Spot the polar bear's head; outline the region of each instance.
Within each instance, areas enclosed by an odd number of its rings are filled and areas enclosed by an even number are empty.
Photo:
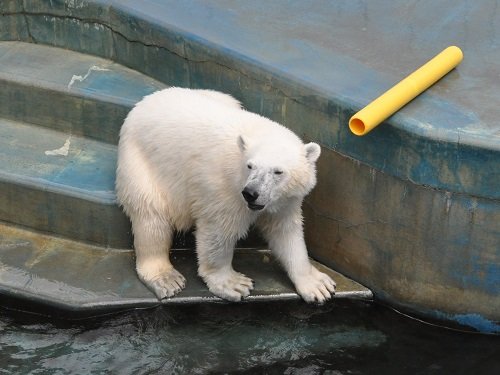
[[[310,192],[316,183],[316,163],[321,151],[320,146],[312,142],[304,145],[299,139],[278,139],[276,143],[271,139],[248,140],[240,136],[238,142],[240,149],[243,154],[243,163],[242,168],[245,181],[241,193],[249,208],[254,211],[277,208],[289,198],[293,197],[302,198]]]

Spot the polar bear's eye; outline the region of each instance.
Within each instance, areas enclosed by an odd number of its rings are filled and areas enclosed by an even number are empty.
[[[253,165],[249,163],[247,164],[247,168],[251,170],[253,167]]]
[[[274,169],[274,173],[275,175],[279,175],[283,174],[283,171],[278,169],[276,169],[275,171]]]

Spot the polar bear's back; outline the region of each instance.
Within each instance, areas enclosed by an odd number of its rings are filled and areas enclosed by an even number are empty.
[[[199,140],[207,140],[207,136],[213,142],[225,136],[233,136],[238,133],[235,124],[229,121],[232,111],[241,111],[239,102],[227,95],[207,90],[192,90],[177,88],[171,88],[157,92],[146,97],[133,108],[122,127],[120,138],[131,136],[137,140],[142,140],[146,142],[177,145],[186,143],[200,145]]]
[[[243,173],[246,169],[239,139],[240,135],[247,141],[259,143],[261,152],[267,151],[271,160],[287,154],[295,155],[303,151],[303,144],[295,134],[273,121],[242,109],[238,101],[227,95],[213,91],[170,88],[149,95],[136,105],[127,117],[121,130],[118,150],[117,189],[118,198],[128,213],[135,207],[141,211],[146,205],[160,206],[169,211],[169,215],[179,229],[187,227],[191,219],[188,215],[199,216],[198,212],[205,210],[215,202],[224,208],[231,207],[245,211],[246,206],[240,194],[246,179]]]
[[[236,196],[241,201],[239,188],[241,169],[241,152],[238,145],[238,137],[242,131],[241,121],[235,120],[238,116],[247,114],[237,101],[230,96],[207,90],[193,90],[173,88],[157,92],[146,97],[134,107],[127,117],[121,130],[118,150],[117,191],[118,197],[127,212],[150,205],[162,206],[169,211],[169,215],[178,228],[186,228],[190,222],[189,212],[193,213],[195,204],[202,205],[201,200],[216,194],[222,194],[226,200]],[[137,201],[135,197],[141,197],[141,201]]]
[[[191,161],[198,155],[203,155],[205,165],[209,165],[210,159],[214,157],[214,163],[220,161],[221,155],[234,161],[239,155],[238,140],[239,136],[255,138],[264,144],[267,139],[270,144],[269,148],[274,148],[277,143],[299,146],[303,143],[295,134],[284,127],[268,119],[253,113],[243,110],[239,102],[230,96],[219,92],[208,90],[194,90],[179,88],[169,88],[147,96],[135,106],[126,119],[120,134],[120,142],[133,141],[147,153],[148,158],[163,157],[169,156],[174,158],[175,162],[185,163]]]

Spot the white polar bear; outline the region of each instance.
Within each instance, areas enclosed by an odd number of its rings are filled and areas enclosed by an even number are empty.
[[[120,135],[116,187],[118,199],[132,223],[137,271],[141,280],[161,299],[173,296],[185,286],[185,279],[170,263],[169,254],[174,230],[185,231],[195,225],[196,248],[198,257],[198,272],[212,293],[227,300],[238,301],[249,295],[254,281],[231,268],[235,241],[245,236],[251,224],[255,223],[269,243],[272,252],[285,269],[300,295],[308,302],[322,303],[335,293],[335,282],[310,264],[303,236],[301,204],[304,197],[316,184],[316,161],[320,154],[320,147],[314,143],[304,144],[293,132],[270,120],[242,109],[240,103],[230,96],[216,91],[169,88],[150,95],[137,104],[125,120]]]

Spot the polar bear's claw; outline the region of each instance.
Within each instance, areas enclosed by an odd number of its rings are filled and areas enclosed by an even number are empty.
[[[142,279],[146,285],[156,296],[160,300],[172,297],[181,291],[185,287],[186,281],[183,275],[182,275],[177,270],[173,269],[167,273],[163,273],[149,280]]]
[[[208,286],[210,291],[217,296],[230,301],[238,302],[250,295],[250,291],[254,288],[254,281],[242,274],[233,270],[230,272],[222,272],[212,273],[203,277]]]
[[[312,267],[311,271],[308,276],[304,276],[296,280],[295,285],[299,294],[306,302],[311,303],[323,304],[335,294],[336,286],[335,282],[327,275],[317,270],[316,268]]]

